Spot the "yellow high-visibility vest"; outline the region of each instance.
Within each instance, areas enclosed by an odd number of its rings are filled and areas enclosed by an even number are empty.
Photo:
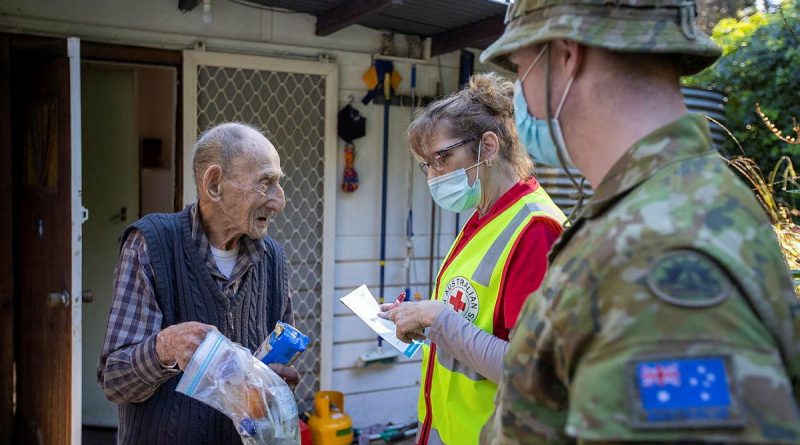
[[[504,272],[513,247],[530,220],[535,217],[547,217],[562,225],[565,217],[541,186],[536,190],[523,196],[479,230],[457,255],[448,262],[463,233],[459,234],[439,272],[432,299],[442,301],[485,332],[493,334],[495,309]],[[423,441],[429,424],[428,440],[429,444],[469,445],[478,443],[480,432],[493,410],[497,386],[444,351],[423,345],[422,386],[419,397],[418,412],[421,426],[420,437]],[[426,393],[429,393],[430,413],[429,417]]]

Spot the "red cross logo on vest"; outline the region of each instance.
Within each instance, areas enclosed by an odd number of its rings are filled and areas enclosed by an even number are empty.
[[[463,293],[460,289],[456,294],[450,297],[449,302],[454,308],[457,313],[462,312],[466,307],[466,303],[462,299]]]
[[[471,322],[476,321],[479,311],[479,301],[477,293],[471,282],[466,277],[454,277],[447,285],[442,296],[441,301],[449,305],[459,314]]]

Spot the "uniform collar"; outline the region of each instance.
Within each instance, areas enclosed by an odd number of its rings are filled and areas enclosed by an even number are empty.
[[[594,194],[580,211],[573,223],[567,227],[549,253],[549,262],[552,263],[569,241],[580,229],[586,221],[599,216],[630,191],[668,165],[688,159],[716,154],[711,145],[710,131],[704,117],[697,114],[688,114],[649,134],[634,144],[614,165],[596,189]]]
[[[637,142],[616,162],[597,188],[579,215],[580,218],[591,219],[601,214],[625,194],[670,164],[688,159],[716,153],[712,147],[709,128],[704,116],[696,114],[688,114],[669,124],[654,131]]]

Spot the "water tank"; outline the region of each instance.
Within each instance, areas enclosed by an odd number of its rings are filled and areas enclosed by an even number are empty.
[[[572,209],[576,203],[578,189],[572,183],[567,175],[561,167],[555,167],[537,164],[534,171],[536,177],[543,188],[548,193],[555,203],[566,215],[570,214]],[[579,184],[582,178],[578,170],[573,168],[569,170]],[[584,182],[584,192],[586,196],[585,201],[592,194],[592,190],[588,183]]]
[[[565,214],[569,215],[576,202],[577,190],[561,167],[548,166],[537,163],[535,170],[535,174],[540,183]],[[725,96],[716,91],[687,87],[683,87],[684,102],[691,113],[698,113],[709,117],[726,126],[724,110]],[[709,119],[713,145],[724,155],[728,155],[722,148],[724,140],[729,137],[724,129]],[[592,191],[588,184],[584,182],[584,192],[587,198],[592,195]],[[570,171],[579,183],[582,177],[577,169],[571,169]]]
[[[716,121],[727,127],[727,121],[725,115],[725,103],[727,99],[721,92],[690,87],[682,87],[682,92],[684,96],[684,102],[690,112],[704,115]],[[709,119],[709,124],[713,143],[719,152],[727,157],[729,154],[724,151],[723,146],[724,141],[730,138],[726,131],[719,125]]]

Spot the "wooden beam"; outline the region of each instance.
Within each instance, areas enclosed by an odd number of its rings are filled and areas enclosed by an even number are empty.
[[[81,41],[81,59],[88,61],[104,61],[109,62],[142,64],[163,65],[178,67],[182,66],[182,52],[178,50],[171,50],[133,46],[102,43],[89,41]]]
[[[180,11],[184,12],[188,12],[192,10],[200,4],[201,0],[178,0],[178,7]]]
[[[318,14],[315,33],[318,36],[326,36],[351,25],[356,24],[361,20],[369,16],[383,11],[391,7],[402,5],[405,0],[344,0],[340,4]]]
[[[489,18],[437,34],[432,37],[431,56],[435,56],[469,47],[481,47],[500,36],[504,28],[504,14],[500,14]]]

